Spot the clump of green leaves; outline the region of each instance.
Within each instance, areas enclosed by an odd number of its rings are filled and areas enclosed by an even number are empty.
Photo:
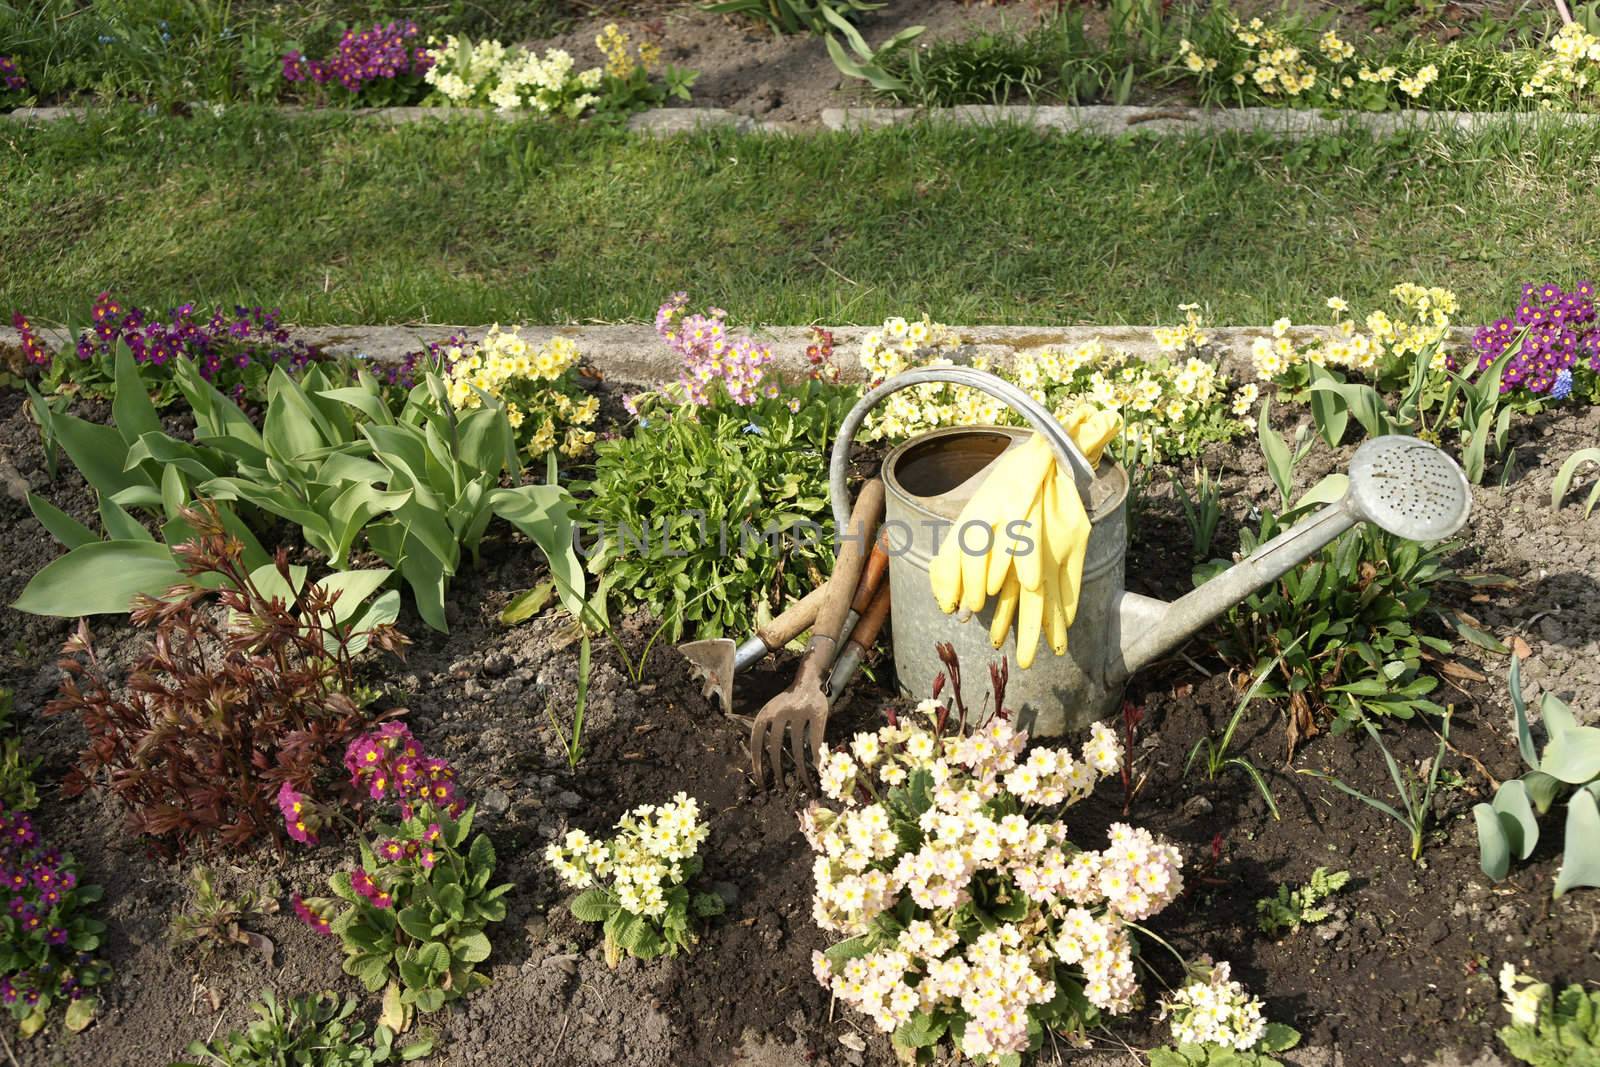
[[[1451,652],[1449,641],[1421,632],[1420,623],[1438,609],[1432,606],[1432,587],[1447,581],[1472,582],[1444,564],[1452,542],[1427,545],[1397,537],[1365,522],[1341,536],[1322,552],[1251,595],[1221,618],[1215,648],[1226,663],[1254,673],[1281,656],[1276,674],[1281,684],[1264,694],[1290,698],[1290,748],[1318,730],[1318,712],[1334,715],[1336,732],[1342,732],[1365,715],[1408,719],[1420,712],[1439,715],[1444,709],[1429,698],[1439,679],[1421,672],[1425,656]],[[1292,503],[1293,469],[1309,450],[1311,441],[1302,433],[1293,450],[1270,426],[1264,409],[1259,433],[1269,472],[1279,491],[1283,512],[1264,509],[1258,528],[1241,532],[1240,554],[1248,555],[1319,506],[1342,498],[1348,483],[1346,474],[1330,475]],[[1214,560],[1194,572],[1197,586],[1230,568],[1231,560]]]
[[[11,717],[14,711],[14,700],[12,690],[0,688],[0,730],[5,736],[0,745],[0,806],[7,810],[22,812],[31,810],[38,805],[37,791],[33,781],[33,774],[40,762],[38,758],[28,759],[23,753],[21,740],[12,728]]]
[[[1512,417],[1518,409],[1500,390],[1503,372],[1516,351],[1515,345],[1477,375],[1434,365],[1445,341],[1436,340],[1415,352],[1409,365],[1398,362],[1387,381],[1380,377],[1378,387],[1361,381],[1349,382],[1341,372],[1313,363],[1305,364],[1309,388],[1308,399],[1317,431],[1332,448],[1342,442],[1352,418],[1369,437],[1407,433],[1436,443],[1447,430],[1460,438],[1462,467],[1472,484],[1481,484],[1488,470],[1491,444],[1497,457],[1505,451]]]
[[[1560,468],[1552,484],[1551,505],[1553,510],[1559,510],[1580,468],[1587,464],[1600,465],[1600,448],[1591,448],[1580,449],[1567,458]],[[1597,478],[1583,504],[1585,520],[1589,517],[1600,502],[1600,478]]]
[[[1498,1030],[1498,1035],[1511,1055],[1534,1067],[1589,1067],[1600,1062],[1600,991],[1587,991],[1578,984],[1570,984],[1557,995],[1547,985],[1536,983],[1511,971],[1509,990],[1507,1008],[1513,1013],[1513,1023]],[[1532,984],[1517,989],[1518,981]],[[1528,1000],[1536,1001],[1537,1007],[1527,1004]]]
[[[447,630],[443,601],[450,581],[467,558],[474,559],[491,520],[501,517],[542,547],[565,604],[575,612],[582,601],[583,573],[571,545],[570,496],[548,473],[546,484],[520,484],[522,468],[505,406],[485,393],[478,408],[457,413],[439,376],[431,371],[410,391],[398,416],[391,410],[383,387],[371,374],[316,365],[297,381],[277,366],[267,380],[267,403],[259,429],[239,406],[205,380],[191,362],[179,361],[173,377],[197,420],[193,443],[167,435],[127,347],[119,344],[115,359],[114,426],[102,426],[34,404],[46,443],[59,443],[98,494],[105,539],[40,498],[29,496],[34,515],[70,551],[36,574],[16,603],[19,610],[58,616],[124,612],[137,592],[157,596],[181,576],[171,549],[193,534],[181,515],[197,498],[217,502],[216,511],[252,569],[270,561],[251,529],[287,520],[338,570],[345,570],[361,538],[412,590],[418,612],[433,629]],[[129,511],[140,508],[165,516],[161,545]]]
[[[244,929],[241,924],[262,909],[262,904],[256,893],[246,891],[230,896],[217,889],[214,872],[203,865],[194,867],[190,875],[190,897],[187,907],[172,919],[169,925],[169,939],[174,949],[191,960],[204,963],[218,952],[234,946],[245,946],[259,950],[270,964],[274,949],[272,942],[262,934]]]
[[[827,34],[831,27],[826,15],[831,14],[841,18],[852,19],[863,13],[883,8],[884,3],[872,3],[865,0],[718,0],[699,5],[708,12],[743,16],[764,24],[776,34],[789,34],[807,31],[817,34]]]
[[[1433,800],[1448,744],[1450,716],[1447,711],[1442,720],[1439,747],[1425,776],[1409,767],[1403,772],[1370,719],[1362,718],[1361,723],[1381,752],[1391,779],[1400,808],[1362,792],[1330,774],[1304,769],[1298,772],[1328,781],[1341,791],[1393,819],[1407,830],[1410,838],[1410,855],[1413,863],[1420,863],[1426,830],[1429,824]]]
[[[1282,1067],[1282,1062],[1269,1053],[1283,1050],[1298,1042],[1298,1033],[1295,1042],[1272,1049],[1259,1046],[1254,1049],[1242,1051],[1219,1045],[1180,1044],[1174,1047],[1157,1048],[1149,1050],[1149,1067]]]
[[[259,1017],[244,1032],[234,1031],[211,1042],[192,1041],[184,1051],[189,1060],[176,1063],[171,1067],[283,1067],[290,1064],[323,1067],[372,1067],[420,1059],[433,1052],[434,1038],[427,1033],[396,1049],[394,1030],[379,1024],[368,1038],[366,1024],[352,1017],[358,1003],[355,995],[341,999],[331,992],[298,996],[282,1006],[269,988],[253,1008]]]
[[[809,382],[778,397],[740,406],[718,391],[707,407],[657,405],[629,436],[596,444],[594,472],[577,515],[580,532],[597,543],[587,563],[591,572],[601,577],[598,596],[615,593],[628,606],[643,608],[668,625],[669,640],[749,632],[769,604],[803,597],[832,567],[832,521],[827,482],[828,453],[835,431],[858,394],[851,388]]]
[[[1297,932],[1302,925],[1313,925],[1324,921],[1330,913],[1321,903],[1348,883],[1350,876],[1348,871],[1331,872],[1325,867],[1317,867],[1305,885],[1291,890],[1287,884],[1278,884],[1276,895],[1257,900],[1258,927],[1269,936]]]
[[[1542,696],[1541,713],[1548,740],[1541,755],[1532,738],[1520,678],[1520,660],[1513,655],[1509,676],[1509,688],[1516,719],[1519,752],[1531,770],[1526,776],[1502,783],[1491,803],[1480,803],[1473,808],[1480,843],[1480,867],[1496,882],[1507,876],[1512,859],[1526,860],[1537,845],[1540,833],[1537,815],[1545,815],[1560,797],[1569,792],[1562,863],[1554,887],[1555,898],[1578,886],[1600,887],[1600,768],[1600,728],[1579,726],[1569,706],[1549,692]]]

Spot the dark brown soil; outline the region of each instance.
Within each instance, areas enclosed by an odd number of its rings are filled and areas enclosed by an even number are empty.
[[[491,988],[432,1020],[444,1030],[440,1064],[890,1065],[888,1044],[826,998],[810,977],[809,953],[826,942],[810,919],[809,854],[795,824],[800,790],[753,793],[746,773],[745,730],[711,708],[673,650],[657,646],[636,671],[603,639],[596,643],[583,762],[570,772],[549,718],[570,719],[577,659],[559,620],[546,616],[509,630],[495,616],[506,600],[538,579],[534,552],[507,539],[486,546],[485,564],[453,585],[448,637],[406,622],[415,644],[407,664],[373,666],[425,745],[455,762],[499,850],[502,876],[516,884],[506,922],[492,931]],[[1552,981],[1600,981],[1595,891],[1549,899],[1557,861],[1550,842],[1499,887],[1480,875],[1469,808],[1492,790],[1471,761],[1450,754],[1423,865],[1412,865],[1401,828],[1321,782],[1286,769],[1279,712],[1258,705],[1234,744],[1268,777],[1283,816],[1275,822],[1251,784],[1233,770],[1210,782],[1183,767],[1194,742],[1221,729],[1237,700],[1231,682],[1201,644],[1139,676],[1130,695],[1148,713],[1137,744],[1137,790],[1128,817],[1181,844],[1195,892],[1152,924],[1181,953],[1230,959],[1278,1018],[1307,1033],[1301,1064],[1437,1063],[1440,1050],[1459,1050],[1465,1063],[1492,1049],[1503,1017],[1492,975],[1507,959]],[[242,952],[198,972],[165,945],[166,925],[185,901],[185,867],[156,860],[121,830],[120,812],[94,796],[64,803],[51,787],[71,761],[82,734],[76,722],[39,718],[58,681],[54,658],[67,624],[7,613],[13,636],[0,660],[31,750],[43,757],[44,826],[107,890],[108,958],[117,971],[98,1022],[76,1038],[54,1030],[16,1048],[19,1063],[113,1066],[167,1063],[187,1040],[243,1024],[257,991],[358,990],[339,970],[337,949],[282,912],[248,922],[277,945],[272,967]],[[1570,412],[1525,422],[1511,485],[1476,492],[1477,513],[1457,562],[1511,574],[1518,587],[1469,607],[1486,627],[1529,644],[1528,676],[1592,717],[1600,706],[1596,663],[1600,519],[1549,510],[1548,480],[1555,461],[1596,438],[1600,411]],[[601,832],[625,809],[685,790],[697,796],[711,823],[704,876],[732,905],[689,957],[606,969],[595,928],[573,921],[541,849],[571,825]],[[1454,744],[1500,778],[1520,773],[1504,690],[1505,659],[1460,654],[1490,678],[1457,691]],[[1129,561],[1138,589],[1170,598],[1189,588],[1188,533],[1158,474]],[[1256,931],[1254,903],[1281,882],[1302,883],[1319,864],[1353,872],[1330,921],[1275,942]],[[345,848],[334,843],[277,857],[268,851],[215,863],[225,887],[259,889],[283,904],[348,862]],[[35,433],[13,393],[0,394],[0,456],[62,508],[87,519],[93,499],[70,468],[48,483]],[[1322,734],[1301,748],[1294,767],[1328,771],[1379,797],[1390,787],[1371,743]],[[0,591],[7,603],[57,550],[16,499],[0,497],[0,514],[12,525]],[[1248,440],[1207,457],[1223,475],[1231,517],[1268,502],[1270,491]],[[1096,1037],[1097,1054],[1059,1053],[1082,1063],[1125,1064],[1166,1035],[1145,1014]],[[1094,847],[1125,802],[1115,785],[1074,811],[1076,840]],[[862,680],[832,728],[836,738],[875,720],[890,690]],[[740,705],[748,711],[787,682],[788,657],[740,682]],[[1434,754],[1435,735],[1418,724],[1389,734],[1396,757],[1411,767]],[[124,662],[143,638],[111,618],[94,622],[97,641]],[[1149,946],[1152,994],[1177,973],[1160,948]],[[638,620],[625,625],[628,658],[637,660],[652,631]],[[1319,450],[1303,471],[1308,481],[1339,459]]]

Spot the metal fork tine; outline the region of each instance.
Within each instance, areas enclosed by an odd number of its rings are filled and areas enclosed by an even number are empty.
[[[774,787],[782,788],[784,771],[783,758],[784,738],[788,724],[786,720],[779,720],[774,727],[769,729],[767,736],[768,761],[771,765]]]

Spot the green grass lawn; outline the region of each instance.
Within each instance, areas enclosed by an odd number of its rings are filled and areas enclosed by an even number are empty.
[[[340,116],[295,119],[235,109],[222,118],[156,118],[125,111],[80,125],[0,126],[0,315],[21,309],[45,321],[82,317],[101,288],[143,305],[228,302],[279,306],[298,323],[619,321],[644,319],[676,288],[728,308],[739,322],[864,324],[894,313],[926,312],[946,322],[1046,324],[1174,321],[1179,302],[1197,301],[1220,323],[1323,320],[1329,294],[1371,308],[1400,279],[1455,287],[1466,323],[1499,315],[1525,277],[1567,279],[1594,272],[1600,229],[1600,131],[1541,130],[1468,139],[1428,136],[1375,145],[1363,136],[1292,145],[1254,137],[1107,140],[937,126],[795,137],[711,133],[657,141],[600,128],[471,121],[392,128]]]

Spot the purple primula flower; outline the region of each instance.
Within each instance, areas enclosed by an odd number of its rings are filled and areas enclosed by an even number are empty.
[[[1514,348],[1513,354],[1507,357],[1501,381],[1501,393],[1509,393],[1519,388],[1560,399],[1570,394],[1574,386],[1572,369],[1586,359],[1589,370],[1600,374],[1600,317],[1597,313],[1594,283],[1582,280],[1569,292],[1552,283],[1522,285],[1522,296],[1513,318],[1499,320],[1476,331],[1471,345],[1477,356],[1477,370],[1484,370]]]

